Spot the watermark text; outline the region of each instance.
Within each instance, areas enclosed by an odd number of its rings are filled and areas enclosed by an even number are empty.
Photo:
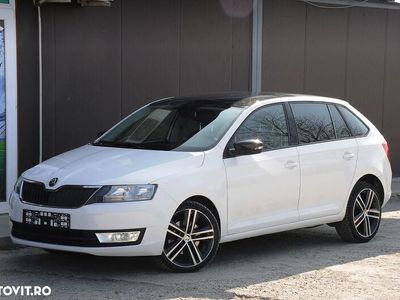
[[[0,297],[19,296],[50,296],[52,292],[50,287],[46,286],[42,287],[40,286],[0,286]]]

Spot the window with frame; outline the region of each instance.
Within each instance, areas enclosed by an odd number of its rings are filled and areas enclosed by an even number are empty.
[[[328,105],[330,111],[335,130],[336,136],[339,139],[347,138],[352,136],[350,131],[341,115],[337,109],[335,105],[331,104]]]
[[[349,128],[353,136],[357,137],[366,135],[368,133],[369,129],[357,116],[344,106],[338,105],[338,109],[343,117]]]
[[[260,139],[263,143],[263,148],[267,151],[287,147],[289,144],[289,136],[286,115],[282,104],[273,104],[261,108],[252,113],[239,127],[234,136],[233,142],[237,142],[249,139]]]
[[[292,110],[296,125],[299,141],[300,144],[306,144],[310,143],[326,141],[335,139],[335,133],[333,125],[327,105],[324,103],[303,103],[291,103],[290,105]]]

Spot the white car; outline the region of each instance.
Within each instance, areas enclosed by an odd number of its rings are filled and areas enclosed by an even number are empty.
[[[195,271],[209,263],[216,254],[220,243],[267,234],[323,224],[334,226],[343,240],[350,242],[367,242],[377,234],[381,219],[381,209],[391,197],[391,173],[388,144],[372,123],[345,101],[315,96],[284,94],[268,94],[253,96],[249,94],[230,94],[226,95],[168,98],[154,102],[136,111],[109,130],[92,143],[52,158],[23,173],[10,198],[11,237],[15,243],[52,250],[78,252],[104,256],[157,256],[162,264],[170,270],[184,272]]]

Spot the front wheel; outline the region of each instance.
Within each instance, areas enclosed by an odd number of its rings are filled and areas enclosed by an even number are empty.
[[[345,217],[342,221],[335,224],[336,230],[339,235],[344,241],[361,243],[363,242],[367,242],[373,238],[376,234],[380,225],[381,217],[381,203],[382,203],[376,188],[370,184],[365,182],[361,182],[356,184],[352,192],[348,203]]]
[[[220,231],[217,219],[211,211],[205,206],[199,203],[192,201],[186,201],[180,206],[174,214],[171,220],[168,228],[165,242],[163,252],[160,258],[161,265],[169,270],[177,272],[191,272],[199,270],[210,262],[215,256],[219,247],[220,235]]]

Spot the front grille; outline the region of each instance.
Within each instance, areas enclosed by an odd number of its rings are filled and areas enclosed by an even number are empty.
[[[24,181],[22,186],[21,199],[24,202],[44,206],[62,208],[77,208],[83,206],[88,200],[97,190],[97,188],[86,188],[79,186],[65,186],[53,191],[54,190],[46,190],[44,185],[40,183],[35,183]]]
[[[134,242],[120,243],[100,243],[95,235],[95,231],[89,230],[63,229],[57,228],[53,228],[31,225],[16,222],[12,222],[12,228],[11,232],[12,236],[19,239],[50,244],[85,247],[113,247],[122,246],[137,245],[141,243],[145,232],[145,228],[128,230],[117,230],[120,231],[140,231],[140,235],[138,240]],[[108,231],[99,231],[103,233]]]

